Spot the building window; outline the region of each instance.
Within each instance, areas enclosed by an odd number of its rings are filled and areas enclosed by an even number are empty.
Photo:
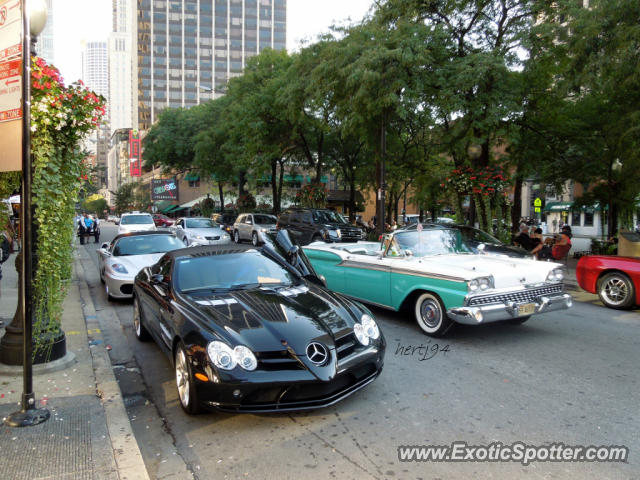
[[[571,225],[575,227],[576,226],[580,226],[581,213],[578,209],[578,211],[573,210],[571,214]]]
[[[584,217],[584,226],[593,226],[594,222],[594,213],[592,212],[585,212]]]
[[[198,188],[200,185],[200,180],[198,179],[196,180],[190,180],[189,183],[189,187],[196,188]]]

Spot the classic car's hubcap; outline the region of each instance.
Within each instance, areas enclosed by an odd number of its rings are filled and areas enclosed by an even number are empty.
[[[183,351],[179,350],[177,355],[175,371],[176,371],[176,382],[179,395],[181,403],[186,407],[189,403],[189,387],[188,372],[185,355]]]
[[[623,303],[626,298],[628,293],[626,283],[622,279],[618,278],[611,278],[603,287],[603,295],[607,298],[610,303],[614,304],[618,304]]]
[[[421,316],[423,321],[427,326],[431,328],[435,328],[440,322],[441,318],[441,314],[439,306],[435,304],[434,300],[427,300],[422,303],[421,308]]]

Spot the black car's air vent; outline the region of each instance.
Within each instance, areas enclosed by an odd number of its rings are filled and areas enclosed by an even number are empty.
[[[293,370],[302,369],[305,367],[295,358],[294,358],[288,350],[283,350],[279,351],[261,352],[256,354],[259,365],[263,370],[271,370],[275,371],[280,370]]]
[[[340,338],[335,340],[336,353],[338,361],[348,356],[353,353],[357,345],[357,341],[353,333],[350,333]]]

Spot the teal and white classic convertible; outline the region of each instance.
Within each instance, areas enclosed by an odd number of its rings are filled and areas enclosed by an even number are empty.
[[[412,311],[420,328],[429,336],[443,336],[454,322],[466,324],[479,324],[500,321],[522,323],[535,314],[570,308],[573,298],[563,290],[564,269],[560,264],[554,263],[473,253],[464,243],[458,230],[439,228],[420,231],[399,231],[385,236],[381,243],[363,242],[348,244],[328,244],[316,242],[302,248],[317,273],[325,278],[330,289],[367,303],[399,311],[404,310]]]

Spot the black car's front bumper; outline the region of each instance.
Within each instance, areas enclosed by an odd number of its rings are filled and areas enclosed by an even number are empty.
[[[250,372],[241,380],[229,376],[224,380],[216,379],[205,382],[196,380],[197,395],[200,402],[207,408],[236,413],[261,413],[308,410],[330,406],[353,394],[375,380],[383,369],[385,344],[383,340],[379,346],[371,346],[358,353],[351,355],[349,359],[339,364],[336,375],[328,381],[321,381],[307,369],[301,369]]]

